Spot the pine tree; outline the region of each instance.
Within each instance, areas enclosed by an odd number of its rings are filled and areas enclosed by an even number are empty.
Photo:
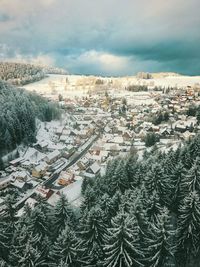
[[[18,224],[16,225],[16,229],[13,234],[11,249],[11,252],[9,256],[9,262],[10,262],[12,266],[16,267],[19,266],[19,262],[23,256],[26,250],[27,245],[32,247],[35,248],[37,247],[38,239],[37,235],[33,237],[32,233],[29,230],[26,225],[22,225]]]
[[[117,211],[115,210],[117,209],[115,204],[113,200],[109,196],[106,192],[100,199],[99,205],[101,209],[104,213],[104,217],[106,222],[109,223],[111,219],[111,218],[115,216]]]
[[[117,192],[115,191],[120,191],[122,193],[127,189],[129,188],[129,182],[127,173],[126,168],[126,163],[124,159],[121,159],[118,163],[118,165],[114,173],[111,178],[109,188],[110,193],[113,194]]]
[[[154,191],[155,191],[163,202],[167,201],[166,200],[167,193],[167,181],[161,166],[157,163],[153,165],[151,169],[147,174],[145,180],[145,186],[150,196]]]
[[[137,161],[137,156],[132,154],[131,154],[128,159],[126,165],[126,170],[129,182],[135,187],[139,185],[140,181],[140,176],[138,174],[138,166],[139,168]]]
[[[41,206],[36,206],[32,212],[31,215],[29,222],[27,226],[27,230],[33,237],[33,238],[37,240],[36,243],[36,248],[40,249],[43,245],[43,242],[45,242],[45,238],[47,237],[49,232],[48,229],[48,223],[47,218],[45,214],[40,207]]]
[[[16,255],[18,259],[15,266],[18,267],[38,267],[47,266],[45,262],[45,260],[41,252],[40,252],[30,244],[32,243],[31,238],[27,243],[22,253],[23,254],[19,254],[19,253]]]
[[[160,267],[175,266],[174,249],[174,235],[175,237],[174,231],[172,231],[173,227],[171,224],[169,214],[168,216],[168,212],[165,208],[160,216],[158,216],[158,220],[150,225],[148,238],[147,236],[146,241],[146,243],[147,247],[145,261],[145,266],[152,267]]]
[[[66,264],[67,264],[68,267],[79,267],[81,266],[81,262],[80,257],[81,259],[81,253],[78,248],[77,245],[78,245],[78,241],[73,230],[70,229],[68,225],[61,233],[54,244],[50,253],[51,266],[57,266],[59,261],[60,263],[61,261]]]
[[[2,220],[6,223],[8,223],[14,225],[14,224],[16,220],[16,211],[14,207],[15,201],[14,195],[8,195],[5,199],[5,203],[6,209],[5,207],[4,213],[2,217]]]
[[[136,223],[128,217],[128,215],[121,211],[112,221],[112,227],[108,229],[108,234],[106,237],[106,242],[104,250],[105,252],[105,259],[103,263],[103,267],[124,267],[139,266],[143,265],[139,262],[142,255],[139,249],[138,238],[138,230],[137,226],[133,227]]]
[[[193,167],[189,170],[187,175],[186,178],[188,184],[188,188],[187,193],[192,192],[190,191],[195,191],[200,192],[200,158],[197,158],[192,166]]]
[[[169,198],[168,202],[171,203],[170,208],[173,210],[177,211],[181,202],[184,198],[186,196],[187,182],[186,180],[185,182],[186,175],[187,173],[182,163],[180,161],[175,168],[173,172],[170,176],[170,191]],[[185,183],[186,181],[186,185]]]
[[[101,209],[97,206],[92,208],[87,215],[85,219],[83,219],[80,225],[80,229],[79,234],[81,240],[80,241],[79,246],[83,249],[85,257],[89,256],[90,264],[96,266],[97,266],[98,262],[103,259],[103,253],[104,237],[106,234],[106,227],[107,225],[105,224],[103,219],[104,215]]]
[[[61,196],[52,212],[52,226],[53,240],[55,240],[62,231],[68,225],[72,226],[73,228],[75,221],[75,216],[72,209],[69,204],[67,198],[63,195],[61,195]]]
[[[182,205],[181,205],[179,209],[178,226],[177,230],[178,238],[178,253],[182,254],[180,258],[184,259],[184,262],[187,263],[191,262],[191,256],[196,257],[199,251],[200,237],[200,201],[199,196],[196,191],[192,192],[187,196],[185,198]]]
[[[161,214],[162,210],[162,206],[160,204],[160,200],[157,193],[155,191],[146,199],[145,200],[146,212],[150,222],[154,224],[158,221],[158,216]]]
[[[11,245],[12,233],[12,229],[13,229],[11,225],[1,221],[0,224],[0,259],[3,258],[1,259],[7,260],[9,255],[9,249]]]
[[[88,186],[84,194],[84,200],[81,206],[81,210],[83,211],[87,210],[89,211],[95,204],[97,196],[96,191],[94,188],[95,187],[92,187],[88,185]]]

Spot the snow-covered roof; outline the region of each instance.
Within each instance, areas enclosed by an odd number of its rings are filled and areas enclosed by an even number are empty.
[[[20,180],[17,179],[11,183],[12,185],[20,189],[22,189],[24,186],[25,184],[26,183]]]
[[[35,167],[35,169],[38,173],[39,172],[46,169],[47,167],[47,166],[46,162],[41,162],[40,164]]]
[[[44,159],[46,155],[43,153],[42,153],[34,148],[30,147],[29,147],[23,156],[24,160],[29,161],[35,163],[39,162],[43,159]]]
[[[54,150],[54,151],[50,153],[46,156],[47,158],[47,160],[51,161],[52,160],[60,155],[60,152],[58,150]]]
[[[99,172],[100,168],[99,164],[96,162],[95,162],[89,167],[91,171],[95,174],[98,172]]]

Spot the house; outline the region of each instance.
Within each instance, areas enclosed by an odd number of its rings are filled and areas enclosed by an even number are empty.
[[[48,144],[48,142],[44,140],[40,142],[37,142],[34,146],[35,148],[43,152],[47,150]]]
[[[38,186],[35,192],[37,192],[35,193],[43,197],[44,198],[48,199],[54,192],[54,191],[50,189],[46,189],[46,188],[42,186]]]
[[[13,175],[13,177],[14,177],[19,180],[24,181],[26,181],[28,177],[28,175],[26,171],[18,171],[19,172],[15,172]]]
[[[16,167],[16,166],[20,165],[20,164],[23,159],[22,157],[19,157],[9,162],[11,165]]]
[[[74,173],[69,171],[68,172],[64,171],[62,171],[59,177],[58,184],[61,185],[66,186],[70,184],[74,181],[74,177],[75,177]]]
[[[95,162],[90,166],[89,166],[84,174],[85,177],[90,177],[92,178],[97,177],[100,172],[100,168],[101,169],[98,163],[96,162]]]
[[[33,163],[28,160],[24,161],[21,162],[21,167],[28,170],[32,170],[31,169],[34,165],[34,163]]]
[[[5,178],[1,178],[0,181],[0,190],[5,188],[9,186],[12,182],[14,180],[12,176],[9,176]]]
[[[39,165],[35,166],[32,170],[32,176],[38,178],[40,178],[44,176],[48,168],[48,166],[45,162],[41,162]]]
[[[160,129],[160,135],[163,137],[167,137],[171,135],[172,130],[166,127],[167,128]]]
[[[175,129],[177,132],[184,133],[187,129],[187,127],[185,126],[186,125],[181,122],[180,122],[176,124]]]
[[[79,161],[78,163],[77,161],[77,165],[80,171],[82,171],[86,169],[86,168],[85,164],[81,161]]]
[[[25,181],[16,179],[17,180],[15,180],[12,182],[11,183],[12,186],[18,189],[23,192],[24,191],[27,189],[27,185]]]
[[[131,141],[133,137],[132,138],[132,134],[128,131],[125,131],[122,135],[124,142],[127,141]]]
[[[62,134],[60,137],[60,141],[65,143],[68,137],[67,135]]]
[[[57,151],[59,150],[54,150],[54,151],[50,153],[45,157],[45,161],[49,164],[51,164],[58,160],[61,156],[61,152]]]
[[[28,168],[32,165],[38,164],[44,159],[46,155],[43,153],[39,151],[32,147],[29,147],[26,151],[24,155],[23,156],[23,162],[20,162],[23,164],[25,161],[28,167],[26,168]],[[29,160],[30,164],[28,164],[28,162]]]
[[[192,133],[187,130],[186,132],[185,130],[184,134],[183,132],[181,136],[183,140],[188,140],[196,135],[194,134],[196,133]]]

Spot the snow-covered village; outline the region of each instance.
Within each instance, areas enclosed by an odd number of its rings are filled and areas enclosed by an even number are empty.
[[[200,88],[200,77],[187,77],[175,76],[151,80],[147,80],[139,78],[110,78],[62,75],[51,75],[41,81],[25,85],[24,88],[31,91],[35,91],[51,101],[57,101],[62,111],[61,119],[48,122],[37,121],[37,142],[29,146],[19,146],[14,151],[3,157],[6,167],[1,173],[0,188],[5,190],[11,187],[16,188],[19,195],[18,202],[19,207],[18,215],[22,216],[24,204],[28,203],[32,207],[36,204],[35,196],[40,195],[45,198],[50,205],[54,206],[63,193],[72,205],[80,207],[82,201],[81,186],[85,177],[94,178],[105,174],[107,163],[118,156],[125,157],[131,151],[136,152],[141,161],[144,153],[156,149],[162,151],[167,151],[178,148],[185,141],[194,136],[200,129],[200,110],[196,113],[200,100],[199,92]],[[140,92],[128,91],[132,86],[139,87],[144,86],[144,91]],[[0,198],[0,211],[4,210],[4,199]]]
[[[200,30],[200,2],[196,0],[185,1],[177,0],[126,0],[94,0],[0,0],[0,226],[0,267],[200,267]]]

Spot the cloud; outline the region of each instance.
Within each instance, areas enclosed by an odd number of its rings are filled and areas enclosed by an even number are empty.
[[[0,13],[0,22],[5,22],[10,20],[12,18],[10,16],[4,13]]]
[[[98,74],[105,75],[116,75],[116,73],[125,73],[127,72],[127,68],[129,64],[129,59],[125,58],[127,57],[118,56],[107,53],[91,50],[92,51],[83,52],[82,54],[78,55],[69,55],[65,57],[64,56],[64,61],[70,72],[72,73],[95,74],[100,73]],[[63,57],[60,59],[63,60]]]
[[[200,4],[199,0],[184,1],[180,0],[170,0],[166,1],[154,0],[95,0],[31,0],[27,1],[15,0],[1,0],[1,13],[7,16],[5,21],[1,23],[1,14],[0,23],[1,44],[9,48],[0,51],[0,58],[16,58],[16,54],[26,59],[42,57],[51,59],[56,64],[75,72],[117,75],[131,74],[138,70],[160,71],[169,70],[192,74],[200,74],[199,64],[200,58],[200,19],[199,12]]]

